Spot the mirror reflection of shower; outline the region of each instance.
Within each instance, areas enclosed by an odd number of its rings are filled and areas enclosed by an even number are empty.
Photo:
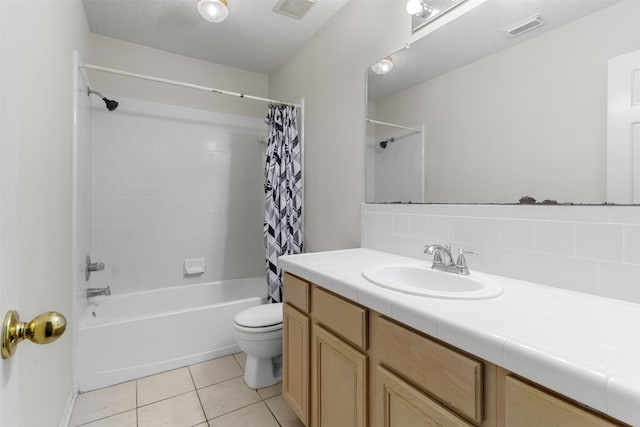
[[[424,199],[424,162],[425,150],[424,131],[422,125],[413,127],[371,119],[367,119],[367,165],[366,169],[367,179],[367,201],[383,201],[389,203],[421,203]]]
[[[103,94],[88,87],[87,88],[87,96],[89,96],[92,94],[99,96],[105,103],[106,107],[108,111],[113,111],[117,108],[119,104],[117,101],[106,98]]]

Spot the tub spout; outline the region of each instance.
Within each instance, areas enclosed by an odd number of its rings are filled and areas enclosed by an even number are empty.
[[[110,286],[105,287],[107,288],[87,288],[87,298],[89,298],[102,295],[106,296],[110,296],[111,295]]]

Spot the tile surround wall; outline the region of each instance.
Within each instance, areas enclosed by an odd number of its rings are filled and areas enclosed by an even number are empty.
[[[466,256],[470,269],[582,292],[638,303],[640,302],[640,206],[518,206],[496,205],[414,205],[362,204],[362,247],[430,261],[431,257],[423,254],[424,246],[431,243],[450,244],[455,252],[460,247],[479,252],[478,256]]]
[[[105,271],[92,275],[92,286],[111,286],[114,293],[124,293],[190,283],[197,283],[264,274],[262,233],[263,213],[263,187],[262,183],[264,147],[257,138],[268,130],[261,119],[219,113],[119,97],[120,107],[114,112],[107,112],[103,104],[94,104],[93,207],[93,248],[92,259],[106,263]],[[200,276],[186,277],[182,274],[184,258],[206,258],[206,272]]]

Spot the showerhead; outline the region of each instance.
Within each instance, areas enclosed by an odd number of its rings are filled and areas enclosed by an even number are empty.
[[[385,149],[389,143],[392,143],[396,140],[394,139],[396,138],[392,137],[388,139],[380,142],[379,144],[382,149]]]
[[[117,101],[108,99],[103,95],[100,92],[92,90],[89,88],[87,88],[87,94],[88,96],[92,94],[98,95],[105,103],[106,107],[109,111],[114,111],[118,106],[119,105]]]
[[[117,101],[113,100],[110,100],[106,98],[103,98],[104,103],[105,101],[106,107],[109,111],[114,111],[118,106],[119,105]]]

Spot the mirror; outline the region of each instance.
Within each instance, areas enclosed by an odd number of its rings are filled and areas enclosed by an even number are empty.
[[[517,203],[526,195],[538,202],[587,204],[618,203],[640,203],[633,195],[634,181],[640,194],[640,111],[628,115],[617,127],[626,139],[618,144],[626,150],[615,154],[612,147],[612,114],[622,116],[608,89],[612,63],[623,56],[640,57],[640,23],[640,3],[636,0],[488,0],[390,56],[393,63],[393,70],[381,76],[367,69],[367,202],[438,203]],[[624,108],[629,109],[635,103],[640,108],[640,58],[636,66],[633,59],[628,71],[621,74],[629,92],[621,97]],[[638,172],[633,169],[633,144],[637,144]],[[622,197],[612,196],[612,188],[624,188]]]

